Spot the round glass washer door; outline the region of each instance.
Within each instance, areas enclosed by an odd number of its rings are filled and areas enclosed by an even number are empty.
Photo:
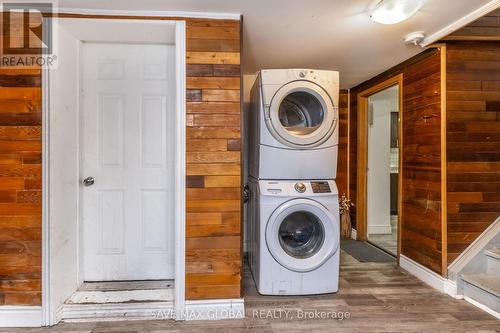
[[[339,246],[339,225],[334,216],[323,206],[317,202],[309,199],[294,199],[285,203],[275,210],[268,221],[266,229],[266,241],[268,249],[275,260],[287,269],[298,272],[305,272],[313,270],[319,267],[337,251]]]
[[[273,97],[270,104],[268,117],[266,117],[269,130],[277,140],[286,145],[293,147],[313,147],[321,144],[329,138],[335,129],[337,118],[337,111],[332,102],[330,97],[323,88],[309,81],[294,81],[280,88]]]

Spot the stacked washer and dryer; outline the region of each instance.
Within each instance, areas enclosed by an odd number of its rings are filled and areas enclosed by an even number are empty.
[[[264,70],[259,73],[251,92],[251,111],[249,129],[249,172],[248,241],[249,263],[258,292],[265,295],[300,295],[329,293],[338,291],[340,236],[338,192],[335,184],[338,146],[338,118],[339,72],[299,69]]]

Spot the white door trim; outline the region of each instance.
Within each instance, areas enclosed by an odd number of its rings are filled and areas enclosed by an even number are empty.
[[[50,136],[48,124],[50,123],[49,112],[48,113],[50,103],[49,94],[49,75],[48,70],[45,66],[41,72],[42,108],[42,249],[41,253],[42,257],[41,268],[42,273],[41,278],[42,295],[41,296],[42,301],[41,312],[41,326],[46,326],[51,324],[52,320],[56,316],[52,312],[50,300],[48,296],[50,293],[50,241],[49,232],[50,228],[49,209],[50,205],[48,192],[50,181],[50,172],[49,149],[50,145],[49,142]],[[42,28],[45,32],[47,22],[44,19]]]
[[[184,310],[185,306],[185,238],[186,216],[185,188],[186,170],[186,75],[186,26],[185,21],[176,21],[175,31],[176,53],[176,85],[177,89],[176,100],[176,124],[177,122],[175,137],[176,146],[175,157],[176,161],[175,168],[175,175],[174,216],[176,217],[175,232],[175,287],[174,307],[177,314],[181,314]]]
[[[185,73],[186,59],[186,48],[185,44],[186,32],[185,21],[147,20],[143,20],[144,24],[163,24],[175,25],[176,63],[176,127],[175,140],[176,144],[175,157],[176,157],[174,195],[175,207],[174,211],[176,224],[175,225],[175,294],[174,307],[176,312],[181,313],[185,307],[185,195],[185,156],[186,146],[185,131],[186,97],[185,91],[186,83]],[[50,134],[49,122],[50,118],[49,107],[51,98],[49,88],[50,76],[48,70],[42,70],[42,110],[43,114],[42,125],[43,132],[42,153],[42,255],[42,316],[41,325],[45,326],[57,324],[57,310],[52,307],[50,297],[50,282],[51,278],[50,265],[51,249],[50,224],[50,195],[49,190],[51,185],[50,172],[52,167],[49,160]],[[117,22],[116,18],[107,21]]]

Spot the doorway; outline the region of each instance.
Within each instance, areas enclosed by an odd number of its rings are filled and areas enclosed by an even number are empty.
[[[385,89],[368,97],[368,157],[367,180],[367,238],[369,242],[397,257],[398,185],[399,161],[399,86],[397,85]]]
[[[153,311],[170,310],[179,313],[184,309],[185,180],[185,22],[148,20],[53,18],[56,65],[43,73],[44,115],[44,257],[43,308],[46,324],[51,325],[63,320],[80,320],[105,317],[149,317]]]
[[[356,201],[357,205],[357,239],[367,241],[399,259],[400,252],[400,227],[402,219],[402,199],[401,195],[402,163],[402,139],[401,135],[402,115],[402,97],[403,75],[400,74],[363,91],[358,94],[357,103],[358,107],[357,170],[357,180],[358,188]]]

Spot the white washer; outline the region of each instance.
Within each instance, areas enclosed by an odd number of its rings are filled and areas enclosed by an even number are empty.
[[[253,277],[259,293],[265,295],[303,295],[330,293],[338,291],[340,239],[338,192],[334,181],[273,181],[250,178],[249,185],[251,195],[249,205],[249,261]]]
[[[249,130],[249,175],[259,179],[335,179],[336,175],[338,144],[338,112],[339,90],[339,72],[299,69],[263,70],[259,72],[251,92],[251,110]]]

